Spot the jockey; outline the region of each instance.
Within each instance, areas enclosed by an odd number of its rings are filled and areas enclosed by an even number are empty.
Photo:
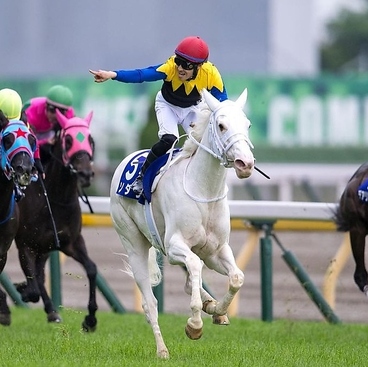
[[[9,121],[14,120],[21,120],[22,101],[21,97],[15,90],[7,88],[3,88],[5,89],[0,90],[0,109],[4,114]],[[36,151],[34,153],[34,159],[35,163],[34,164],[40,174],[44,176],[44,170],[40,158],[40,154],[38,142],[37,143]]]
[[[72,106],[73,96],[69,88],[61,85],[56,85],[51,87],[45,97],[36,97],[31,99],[24,104],[22,110],[22,115],[30,125],[36,135],[40,149],[42,162],[44,163],[50,158],[50,149],[54,142],[55,135],[61,128],[56,117],[56,108],[69,119],[76,115]]]
[[[163,155],[175,144],[179,136],[178,124],[187,132],[191,123],[196,120],[196,114],[199,110],[201,99],[200,91],[204,88],[220,101],[227,100],[227,93],[219,71],[212,63],[208,61],[209,49],[205,41],[197,36],[191,36],[183,39],[175,49],[175,53],[164,63],[142,69],[109,71],[103,70],[89,70],[94,76],[95,82],[100,83],[110,79],[127,83],[139,83],[147,81],[163,80],[161,90],[156,94],[155,109],[159,127],[158,136],[160,140],[152,147],[138,177],[131,187],[136,194],[141,194],[143,188],[142,179],[144,174],[148,167],[154,160]]]

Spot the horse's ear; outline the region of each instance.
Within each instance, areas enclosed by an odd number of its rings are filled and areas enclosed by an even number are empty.
[[[243,109],[246,103],[247,99],[248,91],[247,93],[247,88],[245,88],[241,95],[240,95],[236,101],[236,104],[242,108],[240,109]]]
[[[93,115],[93,111],[90,111],[88,115],[86,116],[84,120],[87,122],[88,126],[90,126],[90,123],[92,119]]]
[[[61,113],[57,108],[56,110],[56,116],[59,123],[62,128],[65,129],[66,125],[67,125],[69,120],[68,119],[68,118]]]
[[[203,96],[205,101],[211,110],[212,111],[216,110],[220,105],[222,103],[218,100],[211,94],[205,89],[203,89],[202,92],[202,96]]]

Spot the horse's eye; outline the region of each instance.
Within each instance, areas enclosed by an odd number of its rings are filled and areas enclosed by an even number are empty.
[[[65,150],[68,151],[72,148],[73,143],[73,139],[69,134],[65,136]]]
[[[223,132],[225,129],[224,125],[221,123],[218,125],[221,132]]]
[[[74,155],[77,160],[81,160],[83,157],[85,153],[83,152],[76,152],[78,153],[74,153],[76,154]]]
[[[15,141],[15,136],[12,134],[8,134],[4,136],[2,142],[3,140],[3,145],[6,151],[9,150],[14,143]]]
[[[28,141],[32,151],[34,152],[36,149],[36,139],[34,135],[30,134],[28,136]]]

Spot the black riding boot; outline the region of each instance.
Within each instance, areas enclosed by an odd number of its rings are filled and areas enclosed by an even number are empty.
[[[177,139],[175,135],[170,134],[166,134],[162,136],[159,142],[158,142],[153,146],[146,159],[138,176],[132,185],[132,189],[135,194],[141,194],[143,190],[143,176],[150,165],[159,157],[165,154],[173,145]]]
[[[135,194],[141,194],[143,190],[143,176],[146,171],[152,162],[153,163],[158,157],[151,151],[150,151],[143,165],[139,174],[136,179],[133,183],[132,185],[132,189]]]

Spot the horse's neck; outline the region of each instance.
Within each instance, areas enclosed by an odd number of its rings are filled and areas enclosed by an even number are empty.
[[[77,179],[76,175],[71,172],[69,168],[68,168],[63,165],[61,155],[57,154],[53,159],[52,157],[50,161],[47,165],[45,173],[46,179],[46,185],[47,193],[51,201],[56,202],[64,203],[68,203],[72,202],[75,197],[78,197],[78,192]]]
[[[195,153],[189,160],[184,179],[186,187],[192,195],[210,199],[224,195],[226,188],[226,170],[223,165],[220,164],[220,160],[216,158],[199,146]],[[209,148],[208,130],[207,129],[200,143]]]
[[[8,213],[11,202],[13,196],[14,188],[14,184],[12,180],[8,180],[2,171],[1,170],[0,177],[0,193],[1,197],[0,204],[0,223]]]

